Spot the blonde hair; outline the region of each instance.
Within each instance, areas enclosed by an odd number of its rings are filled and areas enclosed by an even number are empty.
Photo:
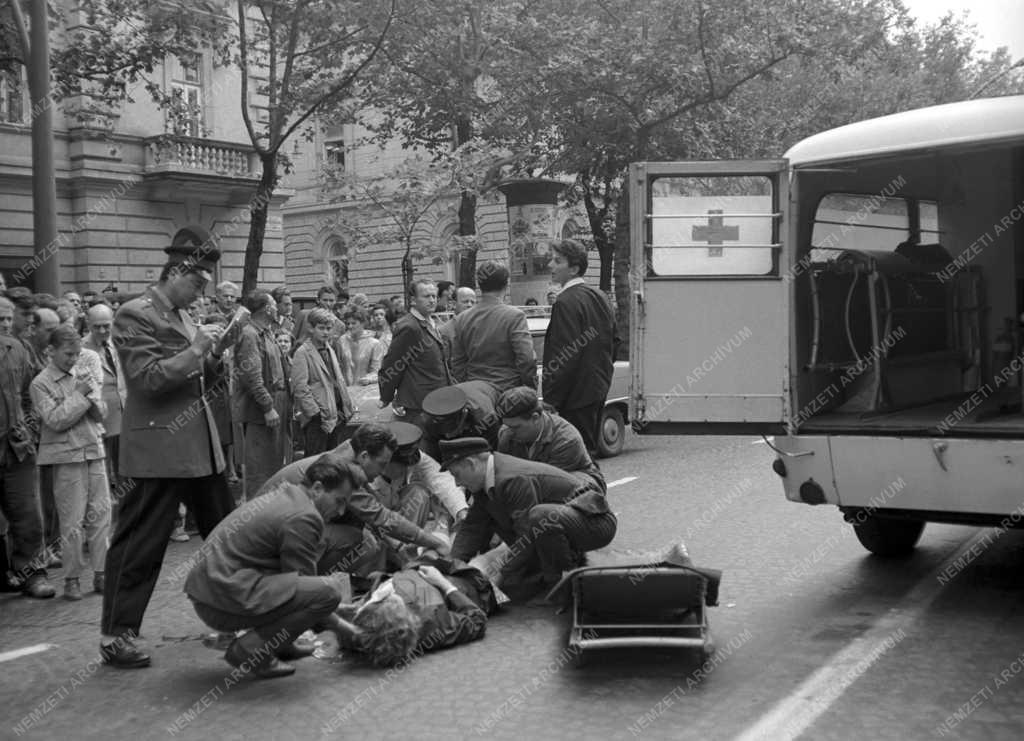
[[[363,631],[355,646],[363,657],[376,667],[390,667],[400,663],[412,655],[419,641],[420,618],[405,603],[399,595],[395,594],[383,600],[365,605],[354,616],[353,623]]]

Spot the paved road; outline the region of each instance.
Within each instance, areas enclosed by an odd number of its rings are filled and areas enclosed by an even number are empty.
[[[5,660],[0,655],[0,696],[6,699],[0,738],[212,738],[523,739],[618,738],[677,739],[1018,738],[1024,726],[1024,622],[1020,618],[1024,588],[1024,534],[930,525],[915,556],[897,563],[868,557],[834,508],[812,508],[786,502],[769,465],[774,454],[752,438],[632,438],[627,453],[603,464],[609,480],[632,478],[609,493],[622,522],[616,548],[652,548],[684,540],[697,563],[725,570],[720,606],[710,612],[719,652],[705,668],[691,657],[638,651],[603,655],[580,671],[566,666],[565,619],[546,609],[519,607],[493,618],[483,642],[425,656],[399,672],[385,673],[346,662],[302,661],[295,677],[269,682],[244,681],[229,686],[227,664],[197,641],[204,628],[187,605],[174,571],[199,544],[173,544],[143,631],[156,661],[152,669],[115,672],[96,665],[97,595],[78,603],[41,603],[14,597],[0,599],[0,652],[53,643],[47,651]],[[976,553],[952,562],[973,541]]]

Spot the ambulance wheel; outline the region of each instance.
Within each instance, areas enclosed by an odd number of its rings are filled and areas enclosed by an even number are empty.
[[[894,557],[908,555],[913,551],[921,535],[925,525],[924,521],[898,519],[867,515],[862,512],[853,518],[852,524],[857,538],[864,547],[873,554],[883,557]]]
[[[599,436],[597,442],[597,449],[600,457],[605,458],[617,456],[623,450],[625,434],[625,425],[623,413],[617,406],[607,406],[602,409],[599,427]]]

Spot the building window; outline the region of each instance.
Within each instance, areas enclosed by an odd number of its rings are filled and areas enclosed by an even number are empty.
[[[348,249],[340,238],[335,237],[326,242],[325,255],[327,271],[327,278],[337,291],[348,291],[349,277],[349,260]]]
[[[29,123],[26,119],[27,101],[28,92],[24,66],[19,64],[13,64],[11,68],[0,70],[0,121],[11,123]]]
[[[346,146],[342,140],[333,140],[325,142],[325,166],[333,170],[344,171],[346,164]]]
[[[174,134],[181,136],[200,137],[204,135],[203,116],[202,55],[195,54],[177,58],[177,63],[173,65],[174,73],[171,83],[172,102],[169,111]]]

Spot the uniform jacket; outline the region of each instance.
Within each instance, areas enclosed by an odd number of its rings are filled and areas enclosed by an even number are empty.
[[[451,377],[448,368],[442,339],[437,329],[430,323],[430,319],[422,320],[411,312],[395,322],[391,344],[383,359],[379,376],[380,399],[383,403],[416,410],[422,409],[422,402],[425,396],[434,390],[451,384]]]
[[[603,293],[582,283],[567,287],[561,292],[552,308],[551,318],[545,335],[542,388],[544,401],[559,409],[577,409],[596,403],[603,403],[607,396],[613,372],[615,343],[615,322],[611,304]]]
[[[372,493],[364,489],[358,489],[353,492],[341,516],[348,521],[357,521],[362,524],[375,527],[385,534],[405,542],[410,542],[426,546],[433,545],[426,533],[415,524],[397,512],[384,507]],[[296,484],[302,481],[309,466],[321,456],[313,455],[294,462],[282,468],[268,480],[258,492],[257,498],[285,483]],[[348,463],[352,463],[356,460],[350,442],[346,441],[329,453]]]
[[[298,576],[315,576],[317,563],[324,548],[323,537],[324,523],[305,490],[300,486],[285,484],[272,491],[249,501],[234,510],[217,525],[203,544],[204,557],[198,560],[186,579],[184,590],[193,600],[225,612],[241,615],[260,615],[281,606],[295,595]]]
[[[34,455],[39,422],[30,394],[30,384],[35,374],[31,359],[22,341],[9,336],[0,335],[0,427],[0,464],[6,462],[11,455],[15,460],[22,461]]]
[[[106,437],[118,436],[121,432],[123,412],[127,396],[127,389],[119,358],[112,341],[108,340],[106,344],[110,352],[110,360],[101,344],[96,343],[90,334],[83,342],[83,347],[94,351],[99,356],[103,373],[102,387],[101,394],[107,408],[107,412],[103,422]]]
[[[174,308],[157,287],[152,286],[141,296],[122,305],[115,315],[112,336],[124,372],[128,395],[124,411],[120,447],[119,473],[124,477],[143,478],[196,478],[223,472],[224,461],[214,419],[205,394],[207,372],[213,377],[222,363],[208,355],[202,359],[189,348],[196,329],[185,311]]]
[[[284,371],[280,349],[275,342],[272,327],[262,329],[251,323],[243,327],[233,354],[235,381],[232,397],[231,415],[234,422],[265,424],[265,413],[276,408],[282,416],[285,412],[282,392],[286,390]]]
[[[603,493],[592,485],[585,484],[577,477],[547,464],[524,460],[501,453],[493,453],[494,486],[487,492],[474,492],[467,515],[456,535],[451,552],[451,558],[466,561],[488,548],[492,536],[496,534],[513,549],[513,556],[502,566],[502,574],[518,572],[532,553],[528,546],[534,539],[528,519],[529,512],[535,505],[548,503],[567,504],[586,514],[603,514],[610,511]]]
[[[62,371],[51,363],[31,382],[30,391],[32,399],[41,421],[40,442],[37,457],[37,464],[44,465],[80,462],[105,458],[105,449],[103,444],[104,430],[102,423],[88,414],[93,402],[77,390],[76,375]],[[100,413],[105,413],[105,405],[101,398],[97,407]]]
[[[319,414],[323,419],[338,419],[338,424],[342,424],[354,414],[353,405],[344,384],[344,377],[336,354],[328,342],[327,349],[333,368],[329,371],[319,351],[310,339],[303,343],[296,352],[293,359],[291,371],[291,385],[295,410],[303,427],[314,417]],[[337,409],[335,387],[339,391],[343,406],[341,410]]]
[[[579,432],[572,424],[560,416],[544,411],[541,415],[541,430],[537,439],[530,443],[521,442],[513,438],[510,428],[503,427],[499,434],[497,451],[528,460],[549,464],[564,471],[580,476],[584,482],[597,484],[601,491],[607,491],[606,483],[600,470],[590,456]]]
[[[476,305],[453,318],[451,356],[452,374],[458,381],[481,380],[490,383],[500,391],[522,386],[537,387],[536,356],[525,313],[520,309],[504,304],[496,296],[484,294]]]

